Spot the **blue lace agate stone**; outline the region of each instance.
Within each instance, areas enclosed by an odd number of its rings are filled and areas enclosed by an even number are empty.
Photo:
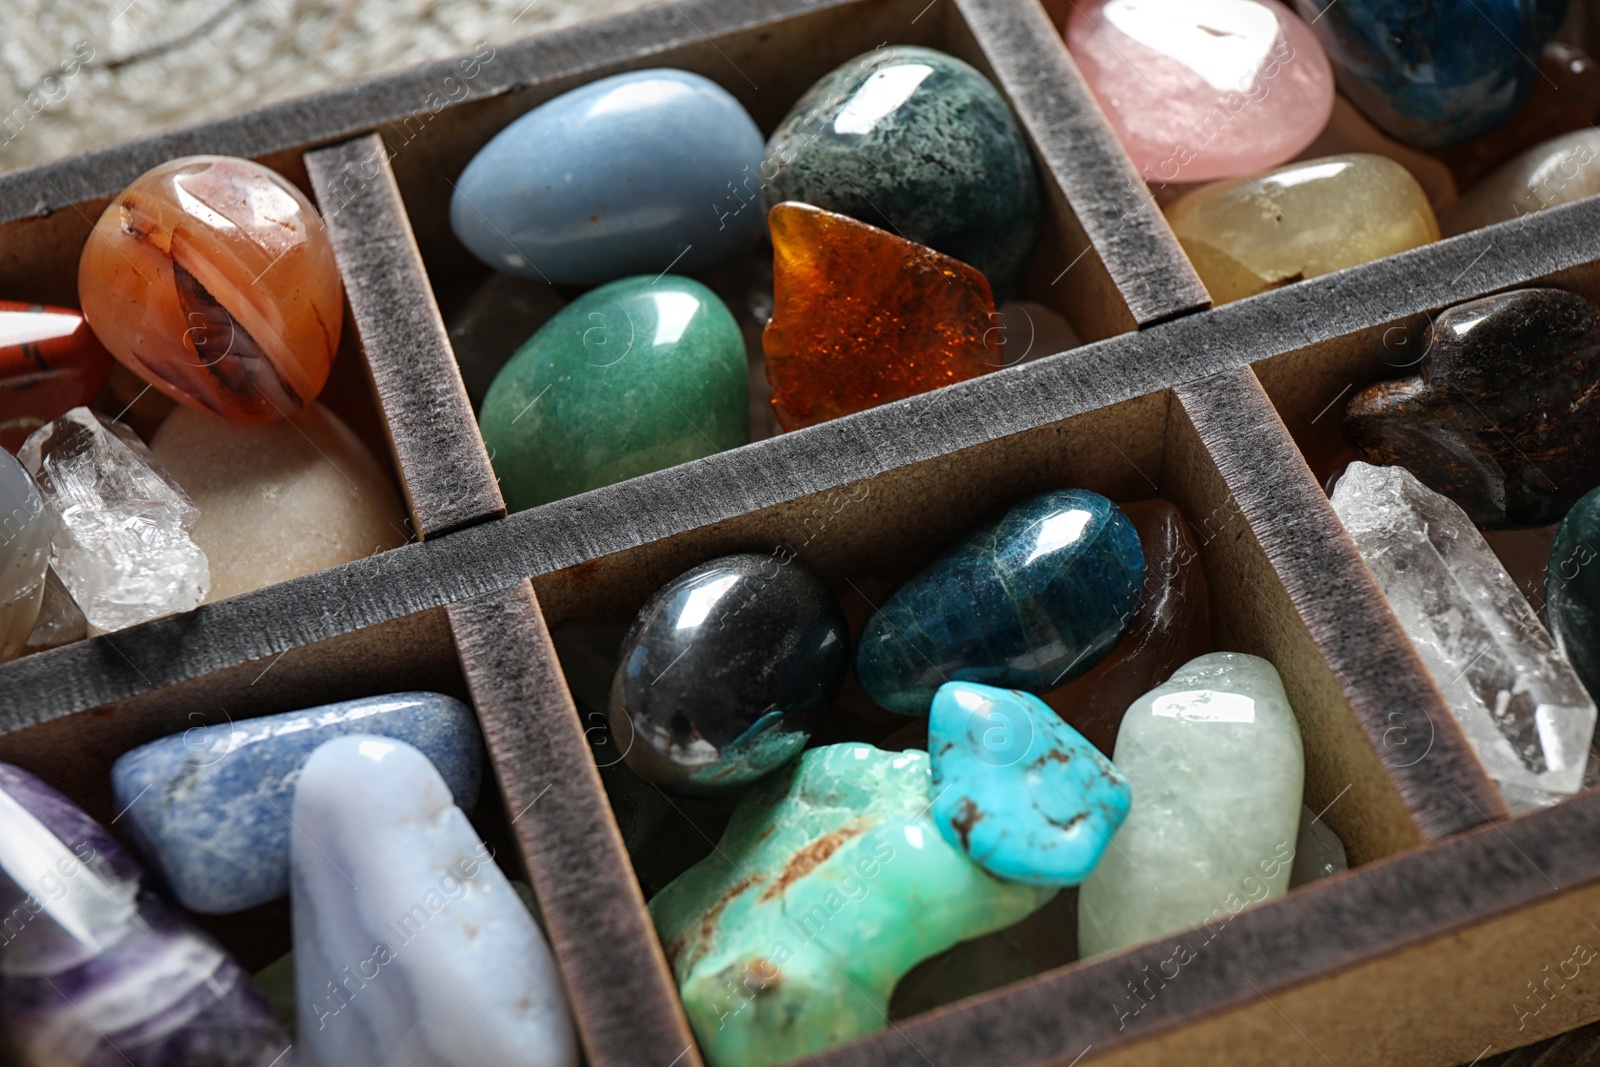
[[[971,534],[902,585],[868,621],[857,644],[856,671],[862,690],[883,708],[905,715],[927,715],[935,691],[945,682],[961,680],[1037,693],[1047,692],[1088,671],[1111,650],[1126,631],[1140,602],[1146,567],[1137,533],[1129,518],[1107,498],[1083,489],[1046,492],[1023,500],[1002,517]]]
[[[1027,693],[965,682],[951,682],[938,689],[930,712],[928,749],[932,765],[932,814],[943,838],[997,878],[1038,886],[1075,886],[1091,873],[1130,810],[1131,785],[1108,759],[1040,699]]]
[[[193,728],[126,752],[113,766],[112,783],[123,822],[140,852],[161,872],[175,897],[192,912],[223,915],[274,900],[289,893],[290,813],[299,772],[316,747],[333,738],[355,734],[377,735],[405,742],[424,752],[448,784],[458,806],[469,812],[476,801],[481,777],[482,747],[473,711],[458,700],[438,693],[414,692],[364,698],[277,715]]]
[[[1450,145],[1478,137],[1510,118],[1525,99],[1537,78],[1540,53],[1565,16],[1568,0],[1295,0],[1295,10],[1308,22],[1333,63],[1340,89],[1380,127],[1400,139],[1429,148]]]

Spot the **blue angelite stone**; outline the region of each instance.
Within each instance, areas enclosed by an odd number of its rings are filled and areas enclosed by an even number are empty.
[[[476,801],[481,777],[482,747],[474,714],[464,703],[440,693],[412,692],[358,699],[288,713],[190,729],[126,752],[112,767],[112,783],[123,822],[140,852],[161,872],[176,899],[191,911],[222,915],[271,901],[288,894],[292,803],[299,771],[315,749],[332,738],[364,733],[404,741],[426,754],[448,784],[458,807],[470,811]]]
[[[593,285],[630,275],[675,271],[689,275],[735,258],[753,246],[764,225],[758,177],[765,144],[757,126],[736,98],[707,78],[681,70],[651,69],[607,77],[543,103],[502,130],[469,162],[455,186],[449,213],[455,235],[481,260],[498,270],[560,284]]]
[[[998,520],[975,531],[902,585],[868,621],[859,639],[856,661],[857,679],[868,696],[886,709],[905,715],[926,715],[935,692],[945,682],[964,680],[1043,694],[1088,671],[1113,648],[1127,630],[1140,602],[1146,567],[1137,532],[1128,517],[1107,498],[1083,489],[1046,492],[1023,500]]]
[[[1127,780],[1089,741],[1062,720],[1040,699],[1027,693],[966,682],[951,682],[940,687],[933,700],[928,730],[932,777],[932,814],[943,838],[997,878],[1039,886],[1073,886],[1088,876],[1129,812],[1133,792]]]
[[[1568,0],[1295,0],[1295,9],[1310,24],[1335,69],[1339,86],[1378,126],[1402,140],[1431,148],[1454,144],[1480,136],[1513,116],[1539,76],[1538,62],[1542,49],[1564,18]]]

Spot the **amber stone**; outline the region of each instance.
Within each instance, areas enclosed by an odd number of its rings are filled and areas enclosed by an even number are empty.
[[[1004,329],[998,328],[991,288],[983,274],[969,265],[855,219],[794,201],[775,205],[768,216],[774,253],[774,308],[763,338],[768,380],[773,387],[772,405],[781,428],[791,431],[978,376],[1004,365]]]
[[[112,201],[89,236],[79,264],[79,295],[86,319],[110,353],[161,392],[189,406],[244,421],[268,421],[293,414],[316,398],[326,381],[339,343],[343,309],[342,287],[323,222],[305,196],[279,174],[246,159],[196,155],[166,163],[144,174]]]
[[[103,389],[114,363],[78,311],[64,308],[0,300],[0,448],[15,454],[29,434],[75,407],[89,405]]]

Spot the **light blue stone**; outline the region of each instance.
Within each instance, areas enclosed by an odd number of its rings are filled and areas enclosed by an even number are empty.
[[[457,237],[480,259],[496,269],[559,284],[592,285],[631,275],[674,271],[687,275],[724,263],[751,249],[764,228],[758,179],[764,151],[763,135],[740,103],[719,85],[699,75],[675,69],[651,69],[607,77],[548,101],[507,126],[472,159],[459,178],[451,202],[451,225]]]
[[[161,872],[173,894],[188,910],[209,914],[226,914],[278,899],[289,892],[290,812],[300,770],[317,746],[336,737],[367,733],[405,742],[425,753],[448,785],[458,807],[470,812],[476,800],[481,778],[482,747],[473,711],[457,699],[437,693],[411,692],[364,698],[271,716],[192,728],[125,753],[112,768],[112,785],[121,814],[118,820],[145,858]]]
[[[932,814],[943,838],[997,878],[1038,886],[1073,886],[1089,876],[1131,808],[1132,793],[1128,781],[1094,746],[1037,697],[1018,691],[959,681],[940,686],[931,705],[928,748],[932,767]]]

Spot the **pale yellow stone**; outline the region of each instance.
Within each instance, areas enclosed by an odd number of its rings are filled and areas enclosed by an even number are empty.
[[[1461,200],[1441,215],[1441,227],[1447,237],[1600,193],[1600,129],[1588,128],[1543,142],[1504,163],[1473,186]]]
[[[320,404],[314,404],[291,419],[265,423],[242,423],[185,407],[174,409],[151,440],[151,451],[193,499],[201,514],[191,534],[211,563],[211,588],[206,600],[218,600],[397,547],[409,540],[406,519],[391,477],[347,426]]]
[[[1189,194],[1167,208],[1167,219],[1217,305],[1393,254],[1437,240],[1440,230],[1425,192],[1406,168],[1387,158],[1362,152],[1294,163],[1261,176],[1213,183]]]

